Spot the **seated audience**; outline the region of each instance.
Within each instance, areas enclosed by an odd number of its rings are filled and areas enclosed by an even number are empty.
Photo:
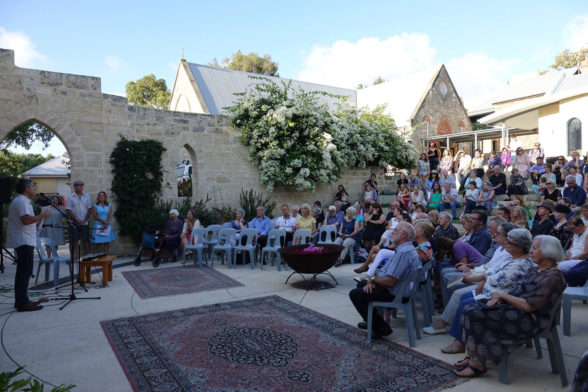
[[[425,194],[424,193],[419,185],[415,185],[412,192],[411,193],[411,204],[413,209],[416,205],[421,205],[426,204]]]
[[[457,189],[446,183],[443,190],[442,195],[442,199],[440,205],[440,211],[443,211],[448,208],[451,208],[452,214],[452,219],[456,219],[456,211],[460,204],[458,198],[458,194]]]
[[[534,240],[530,255],[536,266],[518,280],[507,293],[503,291],[494,292],[489,300],[474,302],[464,308],[463,313],[465,335],[462,339],[467,343],[468,357],[456,364],[455,374],[462,377],[476,377],[486,372],[486,361],[491,360],[497,365],[509,352],[511,345],[524,343],[550,325],[551,314],[559,304],[559,298],[566,285],[563,276],[556,263],[563,257],[559,241],[549,236],[539,236]],[[505,324],[513,327],[505,329]]]
[[[345,246],[335,264],[336,267],[342,265],[347,254],[350,250],[353,251],[353,247],[359,242],[359,225],[357,221],[354,217],[355,209],[354,207],[347,208],[345,217],[339,229],[337,238],[334,243]]]
[[[521,176],[517,168],[513,168],[511,174],[510,180],[510,184],[507,189],[508,196],[515,195],[520,195],[529,194],[525,183],[525,177]]]
[[[511,209],[511,219],[510,221],[518,227],[528,229],[528,223],[527,212],[520,206],[513,206]]]
[[[485,254],[489,248],[492,242],[491,236],[487,229],[486,225],[488,218],[487,212],[480,210],[474,210],[471,214],[473,232],[469,240],[469,244],[479,251],[481,254]]]
[[[553,221],[550,218],[550,214],[552,213],[553,209],[552,205],[546,202],[542,202],[539,206],[537,210],[537,216],[534,220],[532,226],[530,230],[533,237],[540,235],[548,235],[551,231],[554,225]]]
[[[370,301],[392,301],[396,295],[403,294],[397,292],[397,288],[402,281],[408,278],[411,273],[421,268],[421,262],[415,249],[411,242],[415,239],[415,229],[409,224],[404,222],[398,225],[392,236],[392,244],[395,248],[395,253],[391,260],[389,261],[378,271],[377,276],[366,281],[361,281],[356,288],[350,291],[349,296],[351,301],[363,320],[357,325],[361,329],[367,329],[368,309]],[[392,330],[386,321],[374,310],[372,317],[373,338],[378,339],[390,335]]]
[[[369,182],[364,183],[364,190],[362,198],[362,202],[365,204],[366,203],[373,203],[377,201],[377,194],[375,190],[374,190]]]
[[[564,273],[568,271],[577,264],[588,258],[588,229],[584,224],[583,220],[579,216],[575,216],[567,220],[568,228],[573,234],[569,248],[566,253],[566,260],[559,263],[559,267]]]
[[[337,230],[338,231],[339,230],[342,223],[342,219],[337,214],[336,206],[332,205],[328,207],[328,212],[323,223],[323,225],[330,225],[334,226]]]
[[[503,206],[499,207],[497,209],[496,215],[502,218],[507,222],[510,222],[511,217],[510,215],[510,211],[507,207]]]
[[[492,186],[490,182],[487,181],[483,183],[482,190],[479,196],[476,201],[476,206],[481,207],[488,211],[490,211],[495,208],[496,204],[495,199],[495,192],[492,188]]]
[[[560,197],[561,199],[561,191],[555,187],[555,181],[548,179],[546,182],[545,190],[544,188],[541,192],[540,201],[542,202],[546,200],[547,199],[553,200],[555,203]]]
[[[286,242],[291,242],[293,238],[293,234],[296,229],[296,225],[297,223],[295,218],[290,215],[289,207],[286,203],[281,206],[281,210],[283,214],[282,216],[277,218],[275,224],[276,229],[284,230],[286,233]]]
[[[551,230],[549,234],[550,235],[558,239],[563,249],[566,249],[569,242],[573,235],[567,224],[567,215],[570,211],[570,208],[564,205],[557,204],[554,209],[555,224]]]
[[[439,225],[436,230],[432,237],[434,241],[438,237],[446,237],[452,239],[459,239],[459,232],[452,223],[452,219],[451,215],[445,212],[441,212],[438,219]]]
[[[433,209],[432,209],[427,212],[427,215],[432,224],[435,229],[439,226],[439,217],[440,215],[438,211]]]
[[[500,166],[494,166],[492,170],[492,174],[488,178],[493,190],[494,190],[496,195],[505,194],[507,189],[506,185],[507,183],[505,174],[503,174]]]
[[[572,208],[583,205],[586,201],[586,193],[583,188],[582,188],[576,184],[576,180],[575,176],[569,175],[566,178],[567,187],[565,187],[561,195],[570,199],[572,206]]]
[[[342,209],[346,209],[350,204],[349,196],[347,192],[346,191],[344,186],[340,184],[338,187],[338,191],[335,196],[335,200],[341,202]]]
[[[296,230],[309,230],[312,237],[317,233],[316,222],[315,218],[310,214],[310,206],[306,203],[301,206],[301,213],[302,213],[301,217],[297,219]],[[300,238],[297,238],[296,245],[300,245]]]
[[[461,223],[463,229],[463,233],[458,239],[458,241],[467,242],[469,242],[469,240],[473,232],[472,222],[470,214],[464,214],[460,219],[460,225]]]
[[[434,187],[434,184],[439,183],[439,177],[437,171],[433,170],[430,174],[426,182],[425,183],[425,190],[427,199],[432,192]]]
[[[265,214],[266,210],[264,206],[258,206],[256,209],[256,217],[252,219],[249,223],[250,228],[256,229],[257,233],[257,246],[261,247],[265,247],[267,242],[267,235],[271,227],[271,221]]]
[[[440,205],[442,198],[442,194],[441,185],[437,182],[435,183],[434,183],[432,191],[428,197],[428,204],[431,209],[439,210],[440,209]]]
[[[442,188],[443,188],[445,184],[449,183],[452,187],[455,187],[456,182],[455,178],[448,170],[442,169],[441,171],[441,175],[439,179],[439,182]]]
[[[472,181],[465,185],[466,189],[463,199],[465,207],[464,209],[464,213],[469,214],[476,205],[478,199],[480,195],[480,190],[479,190],[475,181]],[[475,173],[473,170],[471,173]]]
[[[382,235],[386,229],[386,225],[385,216],[381,207],[379,204],[375,203],[370,207],[370,213],[366,217],[366,226],[363,233],[363,240],[365,246],[368,250],[379,241]]]
[[[412,198],[410,190],[408,185],[401,185],[400,192],[399,190],[398,200],[400,204],[401,207],[406,210],[410,207],[410,203]]]

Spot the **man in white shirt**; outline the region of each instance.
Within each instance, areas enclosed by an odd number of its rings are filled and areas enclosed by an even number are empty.
[[[35,216],[33,208],[29,199],[35,194],[34,183],[29,179],[20,178],[16,183],[16,189],[18,194],[10,204],[8,214],[7,239],[6,246],[15,250],[17,264],[14,287],[15,293],[15,307],[19,312],[26,311],[35,311],[44,308],[39,305],[40,301],[30,301],[28,297],[28,290],[29,280],[33,273],[34,257],[34,251],[36,244],[36,223],[51,215],[51,209],[46,209],[42,214]]]
[[[442,200],[440,204],[440,211],[443,212],[446,208],[450,208],[452,212],[452,218],[456,220],[456,209],[461,205],[458,198],[458,194],[457,190],[448,183],[446,183],[443,188],[442,193]]]
[[[84,254],[89,253],[89,227],[88,222],[91,212],[92,204],[90,196],[86,193],[83,192],[84,181],[78,180],[74,181],[74,191],[66,200],[66,204],[65,206],[66,212],[72,219],[76,226],[73,231],[73,237],[70,241],[70,246],[74,247],[74,253],[76,259],[80,257],[77,253],[76,242],[81,239]]]
[[[296,225],[296,219],[290,215],[289,209],[288,205],[284,204],[281,207],[283,216],[276,218],[276,224],[275,228],[283,230],[286,232],[286,242],[291,242],[292,240]]]

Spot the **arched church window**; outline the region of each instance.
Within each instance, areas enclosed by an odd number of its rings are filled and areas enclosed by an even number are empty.
[[[577,118],[572,118],[568,123],[567,129],[568,143],[568,156],[574,151],[581,151],[582,142],[581,125],[581,121]]]

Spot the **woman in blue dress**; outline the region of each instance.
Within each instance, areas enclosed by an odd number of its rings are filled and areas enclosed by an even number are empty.
[[[114,235],[112,227],[110,223],[112,215],[112,207],[108,202],[106,193],[102,191],[98,193],[96,204],[95,202],[92,207],[92,213],[94,220],[94,227],[92,231],[91,242],[96,244],[96,252],[101,253],[108,253],[110,243],[114,241]]]

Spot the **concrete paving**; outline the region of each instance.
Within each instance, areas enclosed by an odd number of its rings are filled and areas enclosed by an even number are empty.
[[[277,271],[275,267],[266,266],[261,270],[242,266],[229,270],[226,265],[214,264],[217,270],[241,282],[244,286],[220,290],[146,299],[140,299],[122,275],[123,271],[152,268],[149,263],[138,267],[131,265],[114,269],[114,279],[107,288],[90,287],[87,293],[76,289],[78,297],[101,296],[100,300],[76,300],[60,312],[59,305],[64,301],[50,301],[42,311],[21,313],[13,312],[13,288],[15,267],[8,261],[5,273],[0,275],[0,285],[3,289],[0,307],[0,325],[3,348],[0,352],[0,370],[13,370],[19,365],[25,365],[27,371],[49,384],[75,384],[75,391],[117,391],[126,392],[132,389],[100,325],[100,321],[143,314],[270,295],[277,295],[354,326],[360,319],[348,298],[348,292],[355,286],[353,280],[353,266],[347,264],[330,270],[339,282],[336,288],[308,292],[290,285],[301,278],[294,276],[288,285],[283,284],[290,271]],[[515,391],[562,391],[559,375],[552,374],[546,345],[543,340],[544,357],[540,360],[536,359],[534,349],[520,348],[511,357],[509,372],[511,384],[506,386],[499,382],[497,367],[490,368],[488,375],[451,388],[456,391],[494,391],[508,389]],[[576,301],[572,309],[572,337],[566,337],[560,332],[567,372],[570,383],[580,357],[588,348],[588,306]],[[439,348],[449,344],[452,339],[447,335],[423,336],[423,340],[417,340],[417,351],[450,363],[460,359],[463,355],[447,355],[440,352]],[[408,339],[403,316],[390,322],[394,332],[388,339],[408,347]],[[57,293],[53,290],[46,290],[38,295],[52,296]],[[132,258],[118,258],[116,264],[128,262]],[[160,266],[164,268],[178,266],[179,262]],[[70,294],[66,288],[58,291],[60,295]],[[101,277],[95,273],[92,280],[99,282]],[[62,268],[61,276],[67,276],[67,268]]]

